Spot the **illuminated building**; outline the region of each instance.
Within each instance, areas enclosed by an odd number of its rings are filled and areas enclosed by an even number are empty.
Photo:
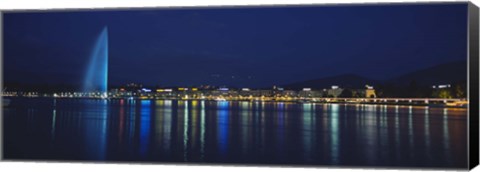
[[[330,88],[332,89],[327,89],[326,92],[327,97],[332,97],[336,98],[340,96],[343,91],[343,89],[338,86],[334,85]]]
[[[375,93],[375,88],[374,90],[373,86],[366,85],[365,96],[367,98],[375,98],[377,97]]]

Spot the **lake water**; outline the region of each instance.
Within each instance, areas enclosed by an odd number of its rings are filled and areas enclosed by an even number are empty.
[[[53,160],[111,162],[168,162],[251,164],[307,165],[330,166],[368,166],[450,168],[467,168],[467,109],[385,105],[362,105],[260,102],[197,101],[155,100],[129,100],[61,99],[39,98],[12,98],[11,106],[3,109],[3,124],[4,158],[11,160]]]

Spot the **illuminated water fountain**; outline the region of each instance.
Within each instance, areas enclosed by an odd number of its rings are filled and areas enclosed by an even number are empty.
[[[83,91],[88,93],[95,92],[100,93],[103,98],[107,97],[108,70],[108,30],[106,26],[102,30],[97,39],[90,56],[90,61],[87,68],[84,82],[83,87]]]

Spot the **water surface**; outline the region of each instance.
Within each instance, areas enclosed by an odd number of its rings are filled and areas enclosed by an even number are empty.
[[[467,168],[467,109],[439,108],[415,106],[324,104],[303,103],[204,101],[148,100],[123,100],[24,98],[13,98],[10,107],[3,109],[4,158],[12,160],[72,160],[110,162],[126,161],[141,162],[155,162],[228,163],[257,164],[359,166]]]

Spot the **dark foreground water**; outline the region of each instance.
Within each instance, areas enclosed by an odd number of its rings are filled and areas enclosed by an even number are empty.
[[[12,160],[60,160],[103,161],[166,162],[193,162],[254,164],[371,166],[461,168],[467,168],[467,110],[463,109],[382,105],[306,104],[294,103],[252,102],[179,101],[161,100],[109,100],[77,99],[16,98],[12,99],[11,106],[3,109],[3,118],[4,158]]]

